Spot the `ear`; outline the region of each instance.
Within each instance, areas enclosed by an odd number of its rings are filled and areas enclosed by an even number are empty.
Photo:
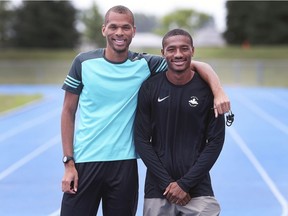
[[[133,26],[133,33],[132,37],[134,38],[134,37],[136,33],[136,26]]]
[[[164,51],[165,50],[161,49],[161,53],[164,58],[165,56],[164,55]]]
[[[192,58],[194,56],[194,52],[195,50],[193,45],[192,50]]]
[[[105,30],[106,28],[104,24],[103,23],[102,28],[102,34],[105,38],[106,36]]]

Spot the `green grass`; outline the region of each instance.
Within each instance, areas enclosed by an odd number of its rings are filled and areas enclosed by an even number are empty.
[[[1,106],[0,107],[0,113],[22,106],[31,102],[34,101],[38,100],[42,98],[42,95],[38,94],[35,94],[31,95],[0,95]]]
[[[195,47],[195,58],[209,58],[232,59],[288,59],[288,46],[259,46],[253,47],[253,46],[248,49],[244,49],[239,46],[229,46],[225,47],[210,47],[206,48],[202,47]],[[45,50],[33,49],[29,50],[23,49],[9,49],[7,50],[3,49],[0,53],[0,60],[11,60],[15,61],[20,60],[51,60],[70,61],[78,54],[78,50]],[[160,49],[134,49],[134,51],[144,52],[156,54],[160,54]]]
[[[79,51],[73,50],[55,50],[51,49],[47,50],[31,49],[2,49],[0,53],[0,60],[9,60],[13,61],[34,60],[34,61],[39,60],[69,60],[73,59],[78,52]]]
[[[246,49],[244,49],[240,47],[229,47],[222,49],[224,48],[198,48],[200,49],[195,48],[195,57],[204,58],[211,58],[232,59],[283,59],[287,59],[288,57],[288,46],[286,47],[257,47]]]

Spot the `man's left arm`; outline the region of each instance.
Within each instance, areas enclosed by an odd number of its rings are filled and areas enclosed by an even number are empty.
[[[200,182],[201,182],[213,166],[220,154],[224,143],[225,135],[225,120],[223,115],[221,115],[217,118],[214,117],[212,111],[210,114],[209,122],[207,127],[206,136],[207,143],[206,143],[204,148],[201,152],[199,156],[194,164],[183,177],[176,181],[178,184],[184,191],[189,192],[189,190],[195,186]]]
[[[189,202],[191,198],[189,194],[190,189],[197,185],[201,180],[202,182],[203,177],[207,175],[219,156],[222,149],[224,143],[225,133],[225,124],[224,117],[225,116],[221,115],[217,118],[214,117],[212,111],[209,120],[209,125],[207,131],[207,143],[194,165],[192,166],[184,176],[176,181],[169,184],[164,193],[167,199],[172,203],[181,205],[185,205]]]
[[[222,87],[220,81],[219,77],[210,65],[206,63],[192,60],[191,65],[191,69],[198,72],[202,79],[206,81],[210,87],[213,93],[214,97],[214,109],[215,117],[218,117],[218,114],[223,114],[227,112],[231,109],[230,105],[230,101],[228,97]]]

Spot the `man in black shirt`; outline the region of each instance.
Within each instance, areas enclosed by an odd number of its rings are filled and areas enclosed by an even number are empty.
[[[189,33],[180,29],[174,29],[166,34],[162,41],[162,55],[167,59],[168,71],[154,76],[143,83],[139,92],[137,109],[134,127],[134,140],[136,149],[147,168],[145,187],[144,216],[167,215],[188,215],[215,216],[220,214],[220,207],[213,194],[209,172],[216,161],[222,149],[225,136],[225,123],[224,116],[220,115],[215,119],[213,108],[213,95],[209,87],[196,72],[191,69],[190,63],[194,53],[193,40]]]

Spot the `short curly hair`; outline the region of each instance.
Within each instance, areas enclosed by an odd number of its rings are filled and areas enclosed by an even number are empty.
[[[110,12],[113,12],[121,14],[126,14],[131,16],[132,20],[132,24],[134,27],[134,15],[130,9],[122,5],[118,5],[116,6],[115,6],[111,8],[107,11],[105,15],[105,21],[104,19],[105,26],[109,21],[109,16]]]
[[[192,48],[193,46],[193,41],[192,37],[189,32],[186,31],[182,29],[175,29],[171,30],[165,34],[162,40],[162,46],[164,49],[164,44],[167,39],[168,38],[173,36],[180,35],[188,37],[191,43]]]

